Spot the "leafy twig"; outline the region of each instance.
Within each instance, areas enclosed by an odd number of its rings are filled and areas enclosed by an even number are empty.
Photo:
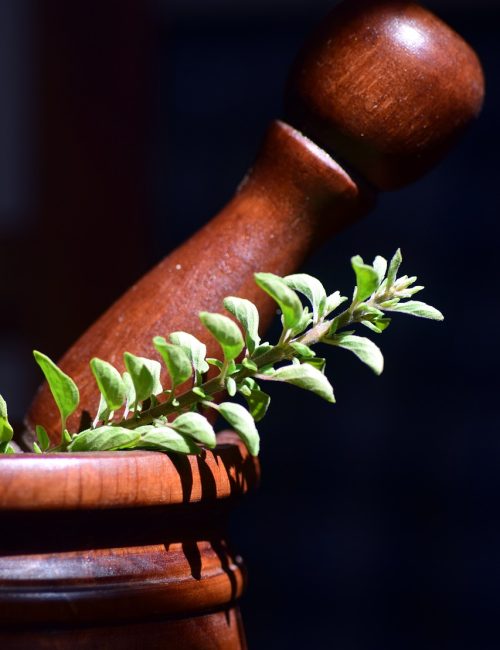
[[[377,374],[383,371],[383,356],[378,346],[366,337],[354,334],[352,328],[361,325],[380,335],[392,322],[387,314],[398,312],[435,320],[444,319],[440,312],[427,304],[410,299],[424,287],[414,285],[416,277],[397,277],[402,256],[399,249],[389,263],[378,255],[370,266],[357,255],[351,261],[356,277],[356,285],[350,305],[342,311],[337,310],[347,299],[336,292],[328,295],[319,280],[307,274],[295,274],[284,278],[268,273],[255,274],[256,283],[278,304],[282,314],[282,332],[276,345],[261,341],[258,333],[259,319],[257,308],[249,300],[230,296],[224,300],[225,308],[241,326],[222,314],[202,312],[199,318],[221,347],[222,359],[206,359],[206,346],[190,334],[175,331],[169,338],[155,337],[154,346],[161,357],[171,379],[171,389],[164,391],[160,383],[160,362],[124,353],[126,371],[122,376],[110,363],[94,358],[90,365],[100,391],[101,398],[93,428],[71,435],[65,429],[66,420],[78,407],[78,390],[73,381],[45,356],[35,351],[35,357],[46,377],[61,415],[61,444],[51,450],[45,429],[37,427],[36,451],[84,451],[130,449],[152,449],[182,453],[200,453],[201,446],[215,447],[216,438],[213,428],[201,411],[207,408],[215,409],[241,437],[252,454],[258,455],[259,437],[255,424],[266,414],[270,398],[257,382],[276,381],[292,384],[311,391],[331,402],[335,401],[332,385],[324,374],[325,360],[317,357],[312,347],[321,343],[340,347],[351,351]],[[0,400],[0,451],[8,452],[12,431],[8,422],[5,402]],[[226,391],[232,398],[238,393],[246,399],[247,407],[231,401],[216,402],[215,398]],[[210,364],[219,370],[215,377],[204,379]],[[302,305],[299,293],[306,298],[311,307]],[[192,386],[179,391],[189,380]],[[114,416],[123,408],[122,416]]]

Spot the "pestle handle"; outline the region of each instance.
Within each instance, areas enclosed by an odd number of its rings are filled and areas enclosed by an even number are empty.
[[[189,331],[207,343],[209,356],[214,356],[218,347],[198,321],[199,310],[220,311],[223,297],[236,294],[254,301],[262,314],[262,327],[266,326],[276,308],[254,284],[252,275],[259,270],[285,275],[295,271],[318,243],[369,211],[374,202],[374,188],[386,189],[399,186],[423,174],[441,157],[480,109],[483,93],[482,71],[475,55],[463,40],[432,14],[417,5],[405,2],[350,0],[334,10],[308,42],[295,63],[288,84],[286,103],[287,122],[274,122],[268,130],[255,163],[229,204],[211,221],[130,288],[64,355],[61,367],[77,381],[81,396],[80,411],[71,418],[69,427],[76,430],[83,409],[95,414],[99,397],[87,363],[96,355],[123,369],[122,354],[126,350],[139,355],[152,356],[151,337],[179,330]],[[31,430],[37,422],[45,426],[55,442],[59,438],[59,421],[46,385],[41,387],[25,420]],[[347,164],[354,169],[359,181],[345,171]],[[343,168],[327,152],[341,156]]]

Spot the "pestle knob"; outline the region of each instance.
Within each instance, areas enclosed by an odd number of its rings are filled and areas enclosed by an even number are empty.
[[[477,56],[461,37],[435,16],[417,4],[395,0],[356,0],[344,3],[330,13],[306,43],[293,68],[287,86],[285,115],[288,121],[379,189],[387,190],[402,186],[420,177],[442,157],[481,108],[484,91],[483,75]]]
[[[315,246],[371,209],[375,196],[369,185],[386,189],[399,186],[425,172],[445,151],[480,108],[483,91],[482,72],[474,54],[462,40],[432,14],[412,3],[349,1],[334,10],[306,46],[295,65],[288,84],[286,111],[288,122],[272,122],[255,163],[229,204],[196,234],[143,277],[98,319],[62,358],[61,367],[75,379],[81,391],[80,411],[70,419],[69,426],[76,431],[83,409],[95,414],[99,396],[87,363],[96,355],[123,369],[122,355],[125,350],[144,356],[154,355],[151,338],[184,329],[207,343],[209,357],[217,354],[217,346],[197,319],[200,310],[220,311],[223,297],[234,294],[254,301],[260,310],[263,329],[275,313],[275,304],[256,287],[252,275],[258,270],[284,275],[294,273]],[[54,442],[60,437],[58,417],[46,385],[40,389],[25,420],[31,431],[37,423],[44,424]],[[356,180],[328,154],[347,164],[369,183]]]

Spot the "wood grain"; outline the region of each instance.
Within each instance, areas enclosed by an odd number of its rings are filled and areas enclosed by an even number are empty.
[[[137,451],[109,452],[89,452],[76,454],[60,453],[43,456],[35,454],[0,455],[0,509],[5,510],[66,510],[97,508],[101,509],[183,504],[239,496],[256,487],[259,476],[258,461],[249,455],[244,445],[233,432],[220,433],[217,449],[204,451],[200,457],[192,456],[169,455],[159,452]]]
[[[259,467],[233,432],[220,433],[218,447],[198,458],[147,452],[117,452],[55,455],[49,458],[28,454],[0,459],[0,513],[3,527],[0,539],[0,648],[35,648],[155,648],[168,641],[175,648],[223,648],[238,650],[246,647],[237,604],[247,581],[242,559],[230,549],[226,540],[227,519],[240,498],[258,483]]]

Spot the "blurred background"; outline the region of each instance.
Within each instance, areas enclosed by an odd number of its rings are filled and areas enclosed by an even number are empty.
[[[432,173],[408,188],[381,197],[374,213],[320,249],[302,270],[319,276],[329,290],[352,291],[351,254],[390,256],[399,245],[404,253],[404,270],[428,287],[422,298],[441,309],[447,318],[442,325],[401,316],[379,341],[386,357],[386,370],[379,379],[344,351],[326,352],[338,402],[334,407],[287,387],[274,389],[271,411],[261,425],[263,478],[260,490],[245,501],[233,519],[231,538],[249,567],[249,587],[242,606],[250,648],[492,650],[500,647],[499,607],[500,603],[500,437],[497,378],[500,353],[494,333],[498,328],[499,163],[498,23],[500,8],[495,0],[430,0],[426,4],[465,37],[477,51],[484,66],[488,93],[482,116],[451,155]],[[65,1],[0,0],[0,389],[10,405],[12,420],[20,423],[40,378],[30,353],[36,347],[57,358],[94,319],[140,275],[216,213],[229,198],[252,161],[269,120],[280,115],[282,91],[287,70],[306,33],[333,4],[324,0],[253,0]]]

